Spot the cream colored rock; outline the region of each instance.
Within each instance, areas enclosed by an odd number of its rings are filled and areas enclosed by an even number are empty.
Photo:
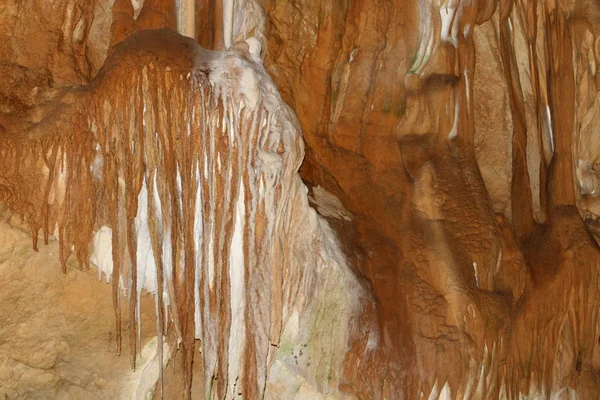
[[[0,223],[0,272],[3,277],[0,287],[0,300],[4,306],[0,308],[0,371],[0,396],[8,398],[30,399],[45,398],[70,399],[78,398],[95,399],[129,399],[128,386],[136,383],[136,374],[132,373],[127,357],[118,357],[114,349],[114,316],[111,310],[109,286],[98,282],[94,273],[71,268],[66,276],[62,275],[58,258],[58,243],[52,240],[48,246],[41,247],[39,253],[33,252],[30,235],[8,224],[3,219]],[[151,299],[145,295],[142,320],[148,324],[153,311]],[[148,329],[142,337],[144,342],[148,341],[153,331]]]

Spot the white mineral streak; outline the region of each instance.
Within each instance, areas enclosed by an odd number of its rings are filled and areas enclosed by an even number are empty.
[[[265,16],[261,6],[256,0],[224,0],[224,16],[231,24],[230,28],[226,28],[225,33],[230,32],[231,46],[239,42],[246,41],[250,47],[250,53],[256,53],[256,46],[258,42],[258,57],[253,57],[255,62],[259,62],[260,58],[260,48],[266,43],[266,39],[263,34],[265,30]],[[231,7],[230,15],[225,16],[225,6]],[[257,43],[252,43],[248,40],[254,36]]]
[[[136,288],[138,300],[143,289],[156,295],[157,291],[157,273],[148,224],[148,193],[145,181],[138,196],[138,212],[135,219],[135,226],[137,234],[137,250],[136,254],[137,260],[137,288]]]
[[[477,263],[475,262],[473,262],[473,266],[475,279],[477,288],[479,288],[479,281],[478,274]]]
[[[439,387],[438,380],[436,379],[431,392],[428,397],[428,400],[436,400],[440,399],[440,391]]]
[[[458,15],[455,16],[456,8],[447,6],[440,8],[440,15],[442,24],[441,29],[441,39],[448,42],[452,43],[454,47],[458,47],[458,22]]]
[[[201,275],[203,263],[204,225],[201,211],[203,206],[203,196],[202,185],[198,185],[195,197],[195,211],[196,209],[194,224],[194,249],[196,258],[195,263],[194,288],[194,297],[195,313],[194,317],[195,323],[195,338],[201,337],[202,330],[201,317],[202,307],[201,309],[200,292]],[[201,183],[200,166],[196,165],[195,179]]]
[[[106,276],[106,281],[108,284],[111,280],[113,270],[112,251],[112,230],[106,226],[102,226],[95,234],[93,238],[93,250],[91,256],[91,262],[98,268],[98,279],[102,280],[102,274]]]
[[[468,68],[465,68],[463,72],[463,76],[465,81],[465,86],[466,96],[467,108],[466,106],[467,115],[470,111],[468,110],[470,109],[469,105],[471,104],[471,100],[470,96],[472,91],[471,84],[469,77],[469,72]]]
[[[260,41],[260,40],[255,37],[251,37],[245,40],[249,47],[250,48],[248,50],[253,62],[262,63],[263,61],[261,57],[262,53],[262,45]]]
[[[124,387],[121,391],[123,399],[145,400],[153,397],[154,392],[156,388],[156,383],[159,378],[159,367],[160,363],[157,354],[157,348],[158,344],[155,336],[149,343],[145,345],[141,352],[138,362],[138,366],[137,370],[133,372],[130,379],[124,383]],[[174,349],[168,342],[163,342],[163,368],[166,366],[173,354]]]
[[[231,292],[231,307],[232,315],[231,334],[229,340],[229,382],[234,382],[238,379],[242,366],[242,360],[245,344],[245,334],[246,336],[244,316],[246,295],[244,284],[245,265],[244,254],[244,242],[243,231],[245,215],[244,192],[243,183],[240,178],[239,187],[239,192],[234,213],[234,230],[230,250],[229,268]],[[231,396],[235,397],[235,387],[231,387]]]
[[[146,0],[132,0],[132,4],[134,9],[134,17],[136,20],[142,8],[145,1]]]
[[[442,389],[439,396],[439,400],[452,400],[450,389],[450,388],[447,382],[446,382],[442,388]]]
[[[544,123],[547,133],[545,139],[549,142],[545,146],[546,151],[550,157],[546,159],[551,159],[551,157],[554,152],[554,137],[552,121],[552,116],[551,111],[548,105],[545,108],[546,113],[543,115],[544,119]]]
[[[454,115],[453,124],[452,128],[448,134],[448,139],[451,140],[457,137],[458,135],[458,123],[460,112],[460,104],[458,96],[458,91],[455,89]]]
[[[419,24],[419,46],[416,57],[415,62],[413,63],[409,72],[414,73],[418,75],[422,73],[432,53],[435,42],[434,34],[433,15],[433,5],[428,1],[420,1]]]

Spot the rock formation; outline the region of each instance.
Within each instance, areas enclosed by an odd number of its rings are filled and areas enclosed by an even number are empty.
[[[1,311],[0,394],[8,398],[105,398],[384,399],[597,398],[600,394],[599,268],[600,262],[600,141],[597,137],[599,6],[594,1],[430,0],[409,1],[197,0],[7,0],[0,8],[0,151],[0,271],[25,294],[0,284],[0,299],[9,306]],[[95,299],[77,308],[77,319],[59,311],[78,298],[68,292]],[[51,311],[40,314],[21,304],[27,296],[39,296],[38,306]],[[115,320],[93,316],[110,301]],[[62,317],[76,334],[65,336],[54,322]],[[89,290],[90,266],[109,289],[98,282]],[[44,267],[60,263],[64,279]],[[24,247],[24,230],[31,236],[32,248]],[[81,342],[96,356],[83,355]],[[82,365],[79,377],[72,365]]]

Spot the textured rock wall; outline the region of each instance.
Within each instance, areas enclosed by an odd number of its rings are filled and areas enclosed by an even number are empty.
[[[0,106],[2,113],[20,113],[35,103],[46,89],[86,83],[93,77],[103,63],[109,38],[106,33],[110,27],[110,8],[112,1],[96,1],[84,2],[79,0],[43,1],[19,1],[7,0],[0,4],[0,66],[3,77],[0,88]]]
[[[146,329],[140,339],[141,348],[137,371],[132,371],[127,358],[118,356],[115,350],[114,315],[111,304],[110,287],[98,283],[92,271],[79,270],[76,263],[70,263],[69,275],[62,275],[58,257],[58,243],[54,238],[37,253],[32,248],[30,235],[16,215],[9,219],[2,209],[0,220],[0,272],[3,278],[0,287],[0,296],[3,306],[0,313],[2,340],[0,344],[0,396],[9,399],[45,398],[62,399],[134,398],[142,375],[146,369],[158,371],[156,365],[151,365],[155,353],[152,349],[153,330]],[[144,295],[141,300],[143,312],[141,316],[142,323],[149,325],[154,322],[153,299],[148,295]]]
[[[594,308],[597,252],[573,206],[583,186],[574,184],[573,176],[586,174],[590,187],[596,178],[590,163],[584,173],[575,171],[579,121],[575,109],[594,110],[593,102],[578,100],[574,92],[589,93],[596,84],[577,84],[596,67],[589,54],[583,58],[578,54],[592,42],[597,10],[594,3],[422,1],[418,4],[374,2],[264,2],[269,42],[266,63],[285,98],[297,111],[307,142],[307,158],[301,172],[308,182],[335,194],[354,219],[350,223],[340,219],[337,225],[360,270],[371,281],[384,340],[391,348],[377,362],[383,389],[350,378],[349,388],[363,398],[434,396],[478,398],[576,392],[585,397],[598,392],[589,373],[595,368],[595,345],[589,342],[596,334]],[[592,209],[590,196],[578,202],[580,211]],[[576,338],[565,331],[582,325]],[[592,232],[594,218],[590,212],[587,220]],[[587,36],[587,42],[576,39],[575,35]],[[541,339],[536,332],[550,332]]]

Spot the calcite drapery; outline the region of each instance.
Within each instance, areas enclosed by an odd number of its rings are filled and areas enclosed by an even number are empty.
[[[0,199],[26,218],[36,239],[40,226],[46,234],[57,225],[63,265],[73,247],[81,263],[86,264],[91,256],[113,284],[113,295],[119,332],[121,290],[127,291],[131,322],[138,319],[137,298],[143,287],[156,292],[159,366],[162,362],[163,337],[171,320],[184,356],[184,386],[189,397],[195,340],[199,338],[203,374],[198,377],[204,393],[230,398],[242,395],[252,398],[263,397],[272,365],[276,378],[270,385],[276,393],[289,378],[278,376],[295,361],[287,352],[301,344],[307,362],[295,368],[297,374],[322,393],[336,393],[343,354],[353,332],[376,342],[377,332],[363,333],[353,327],[362,303],[369,303],[369,298],[347,266],[332,232],[308,205],[306,191],[296,172],[302,159],[303,146],[293,113],[284,105],[261,65],[251,60],[251,53],[214,53],[203,50],[193,41],[166,30],[143,31],[118,45],[90,86],[69,90],[35,127],[9,126],[0,139],[3,172]],[[135,350],[136,329],[133,325],[129,334]],[[339,334],[333,339],[326,332],[333,326]]]

